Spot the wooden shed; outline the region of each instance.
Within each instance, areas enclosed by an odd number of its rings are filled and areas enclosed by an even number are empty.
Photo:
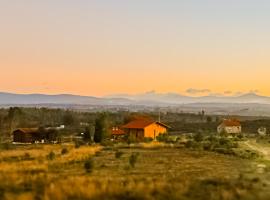
[[[39,129],[37,128],[20,128],[14,131],[13,132],[13,142],[24,143],[33,143],[40,137],[39,134]]]
[[[26,143],[45,142],[53,142],[57,140],[57,130],[52,128],[45,128],[47,129],[41,128],[20,128],[13,131],[13,142],[20,143]]]

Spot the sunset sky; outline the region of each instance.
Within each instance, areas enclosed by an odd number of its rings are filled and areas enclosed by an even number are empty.
[[[5,92],[28,93],[44,93],[48,94],[65,93],[99,96],[118,93],[127,93],[134,94],[154,90],[158,92],[174,92],[193,95],[202,95],[216,93],[230,95],[240,92],[246,92],[253,91],[263,95],[270,95],[270,0],[264,0],[24,0],[0,0],[0,91]]]

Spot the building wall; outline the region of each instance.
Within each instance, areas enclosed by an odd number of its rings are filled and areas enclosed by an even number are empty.
[[[14,142],[27,143],[32,143],[34,141],[31,134],[25,133],[24,133],[17,131],[18,132],[14,132],[13,135],[13,140]]]
[[[154,123],[155,124],[152,124],[148,126],[144,129],[144,137],[151,138],[155,139],[155,138],[161,134],[167,133],[167,128],[158,124]]]
[[[126,132],[127,133],[129,138],[132,140],[143,141],[144,139],[144,130],[142,129],[127,129]]]
[[[223,125],[219,126],[217,130],[218,130],[218,133],[220,133],[224,132],[230,134],[237,134],[242,132],[242,130],[241,126],[221,126]]]

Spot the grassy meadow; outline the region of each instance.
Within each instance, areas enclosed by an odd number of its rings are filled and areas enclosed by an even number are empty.
[[[6,200],[51,199],[59,200],[86,199],[210,199],[222,199],[226,200],[237,199],[267,199],[267,184],[268,171],[261,174],[256,172],[257,160],[250,160],[209,151],[197,150],[161,143],[149,143],[147,144],[134,145],[94,146],[76,146],[72,144],[38,145],[25,145],[21,146],[11,145],[1,149],[0,154],[0,199]]]

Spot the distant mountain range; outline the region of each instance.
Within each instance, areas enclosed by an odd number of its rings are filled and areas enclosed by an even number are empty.
[[[115,95],[105,96],[108,98],[120,98],[127,99],[135,101],[146,101],[150,102],[152,101],[157,103],[174,104],[181,104],[202,103],[249,103],[266,104],[270,104],[270,97],[265,96],[261,96],[254,93],[247,93],[242,95],[236,96],[212,96],[214,95],[196,97],[186,96],[176,93],[164,93],[166,94],[151,92],[147,92],[149,93],[145,93],[136,95],[121,94],[119,95]]]
[[[163,94],[154,92],[149,92],[141,94],[135,95],[122,94],[106,96],[101,98],[90,96],[83,96],[67,94],[52,95],[40,94],[20,94],[6,93],[2,92],[0,95],[0,105],[17,105],[50,104],[68,104],[91,105],[139,105],[152,106],[192,104],[197,103],[216,103],[235,104],[233,103],[242,104],[270,104],[270,97],[265,96],[261,96],[254,93],[249,93],[238,96],[207,96],[197,97],[185,96],[180,94],[174,93],[167,93]]]

